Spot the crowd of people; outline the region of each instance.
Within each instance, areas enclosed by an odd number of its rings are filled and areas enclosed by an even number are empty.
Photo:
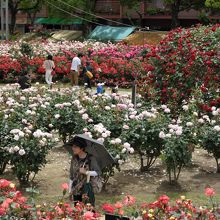
[[[71,86],[78,86],[79,84],[79,78],[83,79],[85,88],[88,89],[92,89],[92,79],[94,78],[93,73],[93,69],[89,61],[85,61],[83,64],[81,58],[83,57],[83,53],[78,53],[72,60],[70,71],[70,76]],[[43,64],[43,67],[45,71],[45,81],[47,84],[49,89],[52,89],[53,81],[53,77],[56,73],[55,70],[55,63],[54,63],[52,55],[48,55],[46,59]],[[24,72],[20,78],[18,80],[21,89],[26,89],[31,87],[31,80],[30,73]],[[99,94],[104,92],[104,83],[100,82],[97,80],[95,80],[95,85],[97,89],[95,93]]]

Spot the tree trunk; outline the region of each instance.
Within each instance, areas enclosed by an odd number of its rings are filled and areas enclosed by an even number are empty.
[[[174,2],[171,6],[171,8],[172,12],[171,10],[172,17],[171,28],[174,28],[172,29],[179,27],[180,25],[180,24],[179,20],[178,15],[180,11],[180,6],[181,0],[176,0],[178,1],[174,1]]]
[[[218,158],[215,158],[217,167],[217,171],[215,172],[220,173],[220,165],[218,161]]]
[[[10,30],[10,34],[13,35],[15,30],[16,22],[17,10],[10,10],[11,14],[11,19]]]
[[[180,26],[179,18],[178,17],[179,11],[176,7],[175,9],[175,5],[173,6],[172,7],[172,15],[171,28],[174,29]]]

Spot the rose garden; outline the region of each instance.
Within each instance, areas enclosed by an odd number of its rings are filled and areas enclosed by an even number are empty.
[[[220,219],[220,106],[220,25],[204,26],[199,25],[188,29],[177,29],[172,31],[157,45],[131,46],[120,43],[116,44],[85,41],[86,42],[51,42],[43,40],[39,42],[10,42],[0,44],[0,78],[1,82],[0,93],[1,112],[0,147],[0,219],[9,219],[10,215],[22,219],[95,219],[106,214],[144,219]],[[105,168],[102,173],[104,184],[102,192],[97,195],[97,213],[92,213],[86,204],[73,205],[68,199],[67,187],[69,163],[70,158],[62,146],[75,134],[84,134],[101,142],[116,161],[114,165]],[[80,50],[85,56],[81,59],[90,61],[94,71],[94,78],[105,83],[106,93],[97,95],[83,88],[71,88],[68,83],[71,60]],[[53,54],[56,68],[54,79],[56,85],[50,90],[43,84],[44,72],[42,65],[47,54]],[[20,90],[16,79],[25,71],[30,71],[32,75],[32,88]],[[130,90],[134,79],[138,87],[136,105],[132,104]],[[119,86],[124,92],[112,93],[108,92],[108,87]]]

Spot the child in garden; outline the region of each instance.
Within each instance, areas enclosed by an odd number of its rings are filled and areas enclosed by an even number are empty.
[[[98,80],[96,81],[97,89],[96,94],[103,94],[104,92],[104,87],[103,89],[104,83],[100,83]]]

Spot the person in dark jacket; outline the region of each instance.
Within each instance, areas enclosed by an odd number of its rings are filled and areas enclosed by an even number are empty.
[[[83,201],[83,196],[86,194],[84,186],[87,181],[88,176],[91,176],[91,178],[101,175],[101,170],[95,157],[87,153],[86,150],[87,143],[83,140],[76,137],[68,142],[72,145],[72,149],[73,155],[71,160],[70,171],[70,180],[69,187],[70,197],[73,199],[74,203],[81,202]],[[95,203],[95,200],[94,193],[92,196],[88,195],[87,194],[88,198],[85,201],[91,203],[94,207]]]
[[[86,65],[83,69],[82,74],[84,78],[84,82],[86,87],[87,88],[91,89],[92,88],[91,85],[91,79],[87,76],[86,72],[89,71],[92,73],[93,69],[91,66],[89,60],[88,62],[87,60]]]
[[[18,84],[20,85],[20,89],[23,89],[21,90],[27,89],[31,87],[30,79],[26,71],[18,80]]]

